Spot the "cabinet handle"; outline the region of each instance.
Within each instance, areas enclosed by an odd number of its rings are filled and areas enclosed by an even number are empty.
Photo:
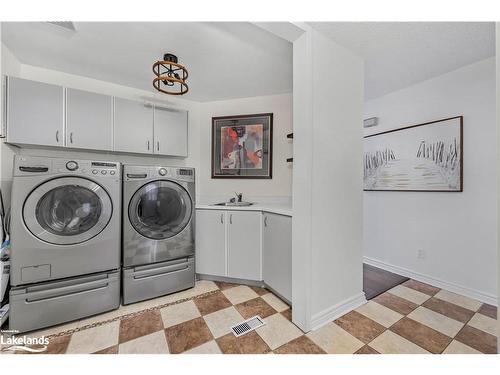
[[[264,226],[267,227],[267,216],[264,216]]]
[[[232,214],[230,214],[230,224],[232,224]]]
[[[71,132],[70,135],[70,142],[72,145],[73,141],[73,132]]]
[[[223,218],[224,214],[221,214],[220,219],[221,224],[223,224],[224,223]]]
[[[56,142],[59,143],[59,130],[57,130],[56,133]]]
[[[147,149],[149,152],[150,148],[150,142],[148,139],[147,144]]]
[[[160,145],[158,140],[157,142],[157,151],[161,150],[160,149]]]

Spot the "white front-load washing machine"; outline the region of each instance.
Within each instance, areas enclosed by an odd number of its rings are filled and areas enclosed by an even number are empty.
[[[23,332],[78,319],[117,308],[120,301],[121,174],[121,163],[24,156],[15,156],[14,163],[11,210],[11,280],[12,288],[10,294],[11,311],[9,324],[11,329]]]
[[[123,303],[127,304],[156,297],[195,286],[195,182],[194,169],[183,167],[146,166],[124,165],[123,174]]]

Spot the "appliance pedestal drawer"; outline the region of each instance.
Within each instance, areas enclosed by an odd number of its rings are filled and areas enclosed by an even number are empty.
[[[62,280],[54,282],[49,282],[14,288],[10,292],[10,308],[9,329],[25,332],[79,319],[118,308],[120,303],[120,271],[113,271],[92,275]]]
[[[184,258],[171,261],[136,267],[123,269],[123,303],[124,305],[161,296],[189,288],[194,287],[195,283],[194,257],[189,258]]]

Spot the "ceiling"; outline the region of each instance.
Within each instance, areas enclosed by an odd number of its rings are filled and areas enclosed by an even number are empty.
[[[495,23],[477,22],[367,22],[329,22],[327,23],[310,23],[314,28],[360,56],[365,60],[365,99],[371,99],[451,71],[466,65],[495,55]]]
[[[76,33],[47,23],[37,22],[10,23],[2,22],[2,41],[22,63],[56,70],[152,91],[152,64],[167,52],[177,54],[180,63],[186,66],[189,72],[189,92],[182,98],[199,101],[204,101],[285,93],[292,92],[292,44],[250,23],[241,22],[235,23],[163,22],[158,23],[148,22],[75,22]]]
[[[183,98],[199,101],[207,101],[285,93],[292,92],[292,44],[250,23],[152,22],[75,22],[76,33],[47,23],[38,22],[24,23],[10,23],[2,22],[2,40],[22,63],[38,66],[152,91],[152,64],[167,51],[178,55],[180,63],[188,67],[190,91]],[[495,54],[495,23],[451,22],[386,22],[319,22],[310,24],[316,29],[365,59],[365,99],[371,99],[445,73]]]

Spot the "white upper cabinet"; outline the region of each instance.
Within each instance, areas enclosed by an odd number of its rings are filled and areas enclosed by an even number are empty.
[[[66,146],[69,147],[100,150],[113,150],[113,98],[109,96],[68,88],[66,92]]]
[[[114,151],[184,157],[188,156],[188,112],[155,106],[139,101],[129,100],[91,92],[7,76],[6,114],[7,120],[7,142],[16,144],[63,147],[105,151]]]
[[[155,106],[154,113],[154,153],[156,154],[185,157],[188,153],[187,146],[188,133],[187,116],[187,112],[169,109]]]
[[[7,142],[13,143],[50,146],[64,146],[64,88],[59,86],[11,77],[9,77],[7,84]]]
[[[114,151],[119,151],[135,153],[153,153],[153,107],[140,102],[119,98],[115,98],[114,147]]]

